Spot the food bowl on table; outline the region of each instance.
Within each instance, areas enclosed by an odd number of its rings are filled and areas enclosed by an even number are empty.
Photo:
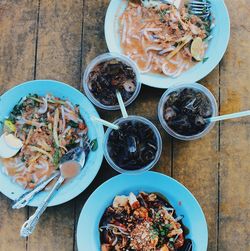
[[[152,122],[145,118],[138,116],[129,116],[126,118],[121,118],[115,121],[114,124],[119,126],[119,130],[115,130],[110,128],[105,133],[103,145],[105,158],[112,168],[121,173],[134,174],[150,170],[158,161],[160,157],[162,150],[162,141],[161,136],[158,130]]]
[[[195,82],[203,78],[211,72],[218,64],[222,58],[226,50],[230,36],[230,21],[228,11],[224,1],[211,0],[211,25],[206,29],[209,33],[206,43],[208,47],[200,53],[199,46],[201,43],[200,39],[198,38],[195,43],[191,46],[192,41],[189,40],[188,34],[183,35],[183,44],[185,44],[183,51],[186,50],[187,56],[191,53],[192,57],[190,61],[190,66],[177,63],[181,67],[183,72],[179,72],[180,68],[172,71],[173,65],[167,69],[166,65],[161,64],[159,60],[165,60],[172,51],[171,47],[160,48],[161,43],[155,40],[155,43],[150,44],[144,48],[146,50],[137,50],[138,44],[148,43],[152,39],[158,39],[157,35],[162,35],[162,38],[166,39],[166,34],[159,34],[159,29],[165,26],[155,27],[155,24],[160,22],[166,15],[170,15],[169,10],[159,11],[156,21],[150,23],[150,18],[140,16],[142,12],[140,8],[136,9],[127,10],[127,18],[122,19],[128,5],[128,1],[118,0],[111,0],[107,12],[105,20],[105,38],[109,51],[122,54],[127,55],[137,62],[140,68],[141,83],[154,87],[166,89],[174,85],[189,82]],[[137,53],[139,51],[145,51],[147,62],[153,59],[152,69],[148,70],[146,66],[141,62],[142,56]],[[178,15],[172,19],[174,25],[172,28],[179,31]],[[192,26],[193,38],[201,37],[204,43],[204,37],[197,34],[195,35],[197,28]],[[156,64],[158,64],[162,67],[160,75],[158,71],[152,70]],[[122,36],[126,36],[127,47],[121,46],[123,41]],[[140,29],[140,25],[146,25],[136,32],[136,29]],[[141,1],[134,1],[136,6]],[[153,29],[144,29],[145,27],[153,27]],[[181,22],[189,22],[183,18]],[[162,58],[157,57],[160,52]],[[175,43],[179,43],[177,39]],[[146,9],[145,13],[149,12]],[[157,63],[155,57],[159,62]],[[163,74],[165,71],[167,75]],[[192,52],[191,47],[193,47]]]
[[[192,251],[206,251],[208,242],[208,231],[205,217],[199,204],[192,194],[181,184],[177,181],[165,175],[158,173],[149,171],[138,175],[132,175],[122,174],[112,178],[96,189],[88,199],[81,212],[77,228],[77,245],[79,251],[92,250],[101,250],[101,246],[103,243],[101,236],[103,232],[99,229],[105,230],[105,222],[102,221],[104,212],[109,206],[124,202],[124,196],[129,196],[131,192],[136,195],[142,192],[157,194],[166,198],[171,205],[175,210],[177,217],[183,216],[182,223],[188,230],[184,236],[185,240],[190,239],[192,242]],[[121,224],[116,230],[122,228],[122,232],[130,236],[130,233],[133,232],[134,228],[128,234]],[[120,203],[115,196],[121,196],[125,195],[120,198]],[[122,218],[114,223],[118,224]],[[144,232],[140,232],[139,235],[142,236]],[[134,200],[130,201],[133,205]],[[136,208],[132,210],[135,212]]]
[[[194,140],[202,137],[206,135],[214,126],[215,122],[209,122],[209,118],[213,117],[218,115],[218,108],[215,97],[213,95],[207,88],[197,83],[191,84],[185,84],[176,86],[168,89],[162,96],[159,103],[158,108],[158,117],[163,128],[172,136],[178,139],[183,140]]]
[[[114,53],[106,53],[98,56],[90,62],[86,69],[84,73],[83,80],[83,87],[86,94],[92,103],[100,108],[107,110],[120,110],[116,94],[116,90],[120,92],[124,102],[125,106],[130,105],[137,97],[139,93],[141,88],[141,84],[140,80],[139,71],[136,65],[132,60],[127,57],[120,54]]]
[[[97,141],[96,146],[99,145],[95,151],[91,151],[86,161],[85,167],[79,175],[73,179],[67,181],[50,201],[49,206],[52,206],[64,203],[72,199],[85,190],[92,181],[98,172],[102,162],[103,154],[102,147],[100,147],[103,140],[104,133],[103,126],[92,122],[90,118],[92,116],[99,117],[99,116],[94,107],[84,95],[74,88],[66,84],[57,81],[49,80],[36,80],[23,83],[9,90],[2,95],[0,101],[0,115],[1,121],[5,121],[6,118],[9,118],[12,111],[18,112],[17,104],[22,105],[28,97],[32,97],[33,101],[33,105],[39,105],[40,100],[36,98],[40,96],[49,99],[53,96],[53,100],[49,102],[62,102],[62,100],[69,101],[69,105],[77,109],[79,115],[84,123],[82,129],[85,128],[89,139]],[[0,168],[0,191],[10,199],[14,200],[28,190],[16,183],[12,181],[12,178],[4,173],[5,167],[1,161]],[[47,195],[48,192],[42,191],[27,205],[32,206],[38,206]],[[12,114],[13,119],[19,119],[20,114]],[[36,153],[39,149],[31,144],[30,145]],[[48,147],[48,145],[43,141],[43,147]],[[50,158],[54,158],[58,155],[54,153]],[[71,116],[76,115],[68,111]],[[75,125],[72,121],[72,130]],[[53,131],[53,125],[49,128]],[[43,105],[40,108],[45,109]],[[41,164],[40,166],[36,168],[42,168]],[[48,150],[47,155],[49,155],[49,148]],[[34,114],[34,118],[36,118],[36,114]],[[44,123],[41,119],[40,123]],[[1,127],[1,134],[3,130]],[[50,114],[44,114],[48,116]]]

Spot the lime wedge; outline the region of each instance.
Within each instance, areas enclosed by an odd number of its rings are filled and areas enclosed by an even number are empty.
[[[202,39],[199,37],[198,37],[194,39],[191,45],[191,54],[194,59],[198,61],[201,61],[203,59],[204,55],[204,45]]]

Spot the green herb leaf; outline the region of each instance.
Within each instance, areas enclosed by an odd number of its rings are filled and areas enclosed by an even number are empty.
[[[92,140],[91,145],[93,145],[92,149],[90,150],[95,151],[98,149],[98,143],[97,139],[93,139],[95,140]]]
[[[204,63],[210,58],[208,57],[204,58],[203,57],[202,63]]]
[[[60,152],[59,148],[57,148],[53,156],[53,164],[56,166],[54,167],[58,167],[59,162],[60,158]]]
[[[68,122],[68,126],[69,125],[73,128],[78,128],[78,123],[75,122],[71,120]]]

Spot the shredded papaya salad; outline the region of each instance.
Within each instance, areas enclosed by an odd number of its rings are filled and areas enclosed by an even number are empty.
[[[121,46],[124,53],[136,62],[142,73],[146,73],[151,72],[165,75],[169,77],[177,77],[183,72],[190,68],[200,61],[206,61],[207,58],[204,59],[205,52],[208,47],[208,42],[212,37],[210,34],[212,20],[203,20],[198,16],[189,14],[187,5],[178,10],[174,5],[161,3],[156,6],[145,5],[140,1],[134,1],[130,0],[125,10],[120,18],[120,26]]]
[[[30,189],[34,188],[38,183],[52,175],[57,169],[60,158],[69,150],[75,147],[83,144],[83,136],[87,134],[88,129],[80,113],[78,105],[73,105],[71,102],[57,98],[49,94],[45,96],[39,96],[35,94],[25,97],[15,106],[10,114],[9,118],[4,121],[4,132],[12,133],[23,142],[23,146],[19,152],[14,157],[2,160],[4,171],[7,175],[11,176],[15,182],[21,185],[25,188]]]

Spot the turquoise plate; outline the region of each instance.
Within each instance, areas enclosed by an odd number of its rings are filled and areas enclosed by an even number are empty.
[[[187,71],[183,73],[179,76],[175,78],[171,78],[163,75],[150,73],[141,73],[141,81],[143,84],[157,88],[161,88],[166,89],[174,85],[188,83],[193,83],[198,81],[206,76],[218,65],[224,54],[228,45],[229,40],[230,36],[230,21],[228,11],[226,6],[223,0],[210,0],[212,4],[211,12],[215,19],[215,23],[216,25],[213,29],[211,33],[213,39],[209,41],[209,47],[206,52],[205,58],[209,58],[206,62],[202,63],[203,62],[198,63]],[[111,0],[106,14],[105,23],[105,36],[107,45],[110,52],[114,52],[123,54],[120,44],[119,23],[119,18],[124,11],[127,5],[127,1],[123,0]]]
[[[34,81],[26,82],[11,89],[5,93],[0,98],[0,120],[2,120],[6,117],[8,117],[11,111],[21,98],[31,93],[31,94],[46,95],[48,92],[55,96],[63,99],[67,99],[74,104],[79,104],[81,114],[85,120],[86,123],[89,130],[88,134],[90,139],[94,139],[97,138],[99,146],[97,151],[90,153],[86,162],[86,166],[78,176],[62,186],[55,196],[50,200],[49,206],[55,206],[66,202],[74,198],[86,189],[95,177],[100,168],[103,157],[102,143],[104,135],[104,130],[102,125],[94,123],[90,120],[90,115],[99,117],[97,112],[89,100],[80,92],[74,88],[66,84],[60,82],[49,80],[36,80]],[[12,182],[10,177],[9,177],[0,171],[0,193],[1,192],[8,197],[13,200],[15,199],[25,192],[23,188],[17,184]],[[40,202],[44,199],[48,192],[40,192],[29,204],[29,206],[38,206]],[[2,170],[2,167],[0,163],[0,170]]]
[[[162,174],[150,171],[139,175],[130,175],[122,174],[114,177],[107,181],[98,188],[95,191],[90,197],[83,208],[79,220],[77,230],[77,243],[79,251],[84,251],[88,250],[95,251],[100,251],[100,240],[98,227],[101,218],[106,208],[111,205],[113,200],[116,195],[127,195],[131,192],[137,193],[141,191],[150,192],[157,192],[163,194],[170,202],[177,212],[177,215],[184,215],[183,223],[187,226],[191,233],[187,237],[193,240],[193,251],[206,251],[208,243],[208,233],[206,220],[202,210],[199,204],[192,194],[181,184],[177,181],[169,177]]]

